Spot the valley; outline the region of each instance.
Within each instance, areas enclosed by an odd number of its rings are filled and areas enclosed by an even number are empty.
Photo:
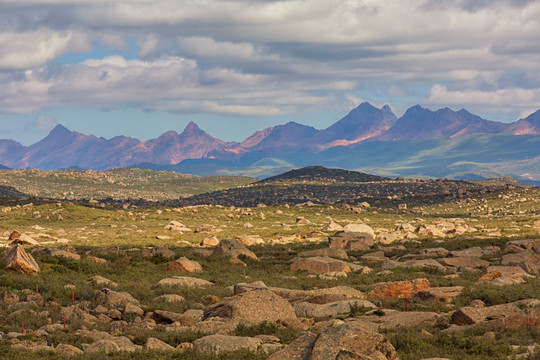
[[[486,181],[420,180],[391,179],[338,169],[311,167],[294,170],[262,181],[247,178],[209,179],[158,172],[133,170],[117,172],[43,172],[43,182],[33,181],[34,194],[45,194],[56,179],[58,188],[76,189],[68,199],[56,190],[46,197],[24,195],[22,178],[31,176],[21,170],[4,184],[14,187],[0,195],[0,243],[4,248],[0,281],[0,354],[8,359],[144,359],[319,359],[316,350],[323,347],[333,360],[345,352],[364,359],[537,359],[540,352],[540,286],[538,278],[540,266],[540,190],[505,178]],[[126,183],[122,193],[105,179]],[[38,270],[22,260],[31,255]],[[18,266],[11,262],[15,253],[20,255]],[[122,196],[130,189],[138,196]]]

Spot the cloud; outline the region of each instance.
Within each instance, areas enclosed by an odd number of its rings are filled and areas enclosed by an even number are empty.
[[[34,127],[43,132],[48,132],[50,131],[58,124],[55,118],[49,115],[43,114],[39,114],[36,121],[33,124]]]
[[[100,108],[131,107],[176,111],[221,113],[244,116],[324,110],[350,105],[351,93],[356,89],[363,88],[362,97],[369,99],[369,91],[378,92],[385,88],[388,97],[397,96],[396,103],[422,96],[430,103],[452,104],[463,99],[463,105],[485,105],[515,114],[523,110],[518,107],[533,103],[540,83],[537,75],[540,71],[540,2],[530,0],[451,0],[443,2],[432,0],[409,0],[386,2],[375,0],[277,0],[256,1],[240,0],[189,0],[180,2],[173,0],[5,0],[0,15],[0,105],[3,112],[36,112],[53,106],[78,105]],[[128,55],[112,57],[95,56],[77,64],[60,65],[51,63],[65,54],[92,52],[98,43],[107,48],[122,52],[136,44],[137,60],[127,60]],[[505,96],[515,99],[514,105]]]

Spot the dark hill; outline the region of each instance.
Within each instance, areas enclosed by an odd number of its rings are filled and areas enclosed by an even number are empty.
[[[29,198],[29,196],[28,195],[21,192],[10,186],[6,186],[0,185],[0,198],[18,199]]]
[[[389,180],[387,178],[368,174],[360,172],[352,171],[341,169],[332,169],[321,166],[309,166],[299,169],[295,169],[282,174],[270,177],[260,181],[257,183],[283,182],[286,181],[328,181],[351,182],[368,182]]]

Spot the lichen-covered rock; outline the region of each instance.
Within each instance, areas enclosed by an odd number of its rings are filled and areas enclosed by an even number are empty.
[[[175,261],[165,269],[165,272],[170,272],[189,273],[200,272],[203,270],[201,265],[197,261],[191,260],[185,257],[181,257]]]
[[[397,353],[391,343],[383,335],[337,320],[328,325],[317,335],[308,332],[301,335],[288,346],[270,356],[267,360],[327,360],[350,359],[375,360],[394,360],[398,359]]]
[[[218,245],[213,252],[213,255],[220,256],[224,256],[228,257],[233,258],[245,257],[254,260],[258,260],[257,256],[250,250],[248,249],[241,243],[237,240],[229,239],[223,239]]]
[[[245,322],[258,324],[264,321],[275,322],[291,319],[296,319],[296,315],[293,308],[289,302],[269,290],[262,289],[247,292],[227,298],[206,308],[203,316],[203,320],[213,317],[229,318],[241,320]]]
[[[323,274],[333,272],[342,272],[340,271],[347,273],[352,271],[346,262],[328,257],[312,257],[310,258],[296,258],[290,266],[290,271],[294,272],[299,271],[306,271],[311,274]]]
[[[12,249],[2,254],[1,262],[4,268],[10,270],[19,272],[23,274],[32,275],[36,275],[40,271],[40,267],[35,260],[31,255],[27,253],[21,245],[15,245]]]
[[[409,297],[415,293],[429,288],[430,284],[428,280],[424,278],[420,279],[410,280],[403,281],[389,282],[380,283],[376,284],[373,290],[367,294],[367,299],[378,299],[401,298]]]

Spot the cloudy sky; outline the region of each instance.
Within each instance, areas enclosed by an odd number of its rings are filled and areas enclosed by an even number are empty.
[[[447,106],[456,110],[464,108],[489,119],[510,122],[531,113],[540,107],[540,1],[530,0],[281,0],[198,0],[0,0],[0,138],[12,138],[26,145],[37,141],[59,122],[70,129],[109,138],[121,134],[148,140],[170,129],[181,131],[191,119],[211,135],[227,140],[241,140],[256,130],[292,120],[320,128],[330,125],[364,100],[378,106],[389,104],[399,117],[408,107],[418,103],[431,109]]]

